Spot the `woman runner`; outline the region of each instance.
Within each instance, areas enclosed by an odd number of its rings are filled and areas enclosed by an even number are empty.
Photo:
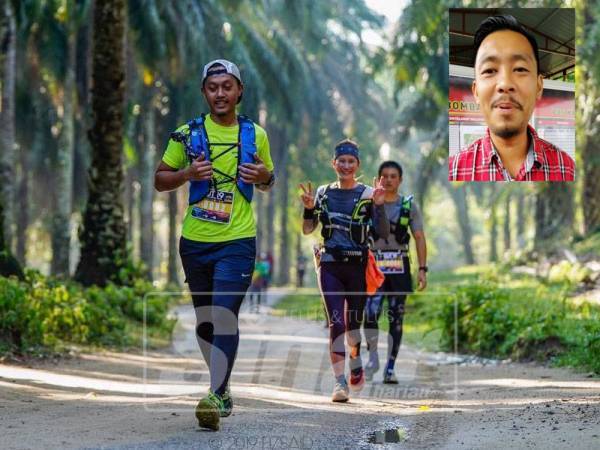
[[[316,257],[320,262],[318,269],[318,280],[327,315],[330,332],[330,356],[335,379],[332,402],[347,402],[349,397],[349,388],[345,375],[345,353],[344,336],[346,336],[350,350],[350,388],[358,392],[364,384],[364,373],[360,356],[360,330],[366,298],[366,284],[365,271],[368,255],[367,238],[371,222],[381,236],[389,236],[389,222],[385,216],[384,201],[385,192],[380,181],[374,180],[372,188],[358,182],[355,176],[360,164],[358,144],[348,139],[336,144],[332,165],[337,175],[337,182],[319,187],[313,195],[311,183],[300,186],[303,191],[301,197],[304,207],[303,234],[311,234],[321,221],[324,244],[316,251]]]

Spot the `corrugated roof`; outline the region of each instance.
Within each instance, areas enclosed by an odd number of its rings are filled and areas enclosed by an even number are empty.
[[[450,9],[449,29],[450,33],[450,63],[465,66],[473,66],[475,54],[473,48],[473,36],[478,26],[486,17],[499,14],[511,14],[526,28],[535,36],[539,48],[540,62],[540,71],[545,78],[554,78],[573,71],[575,64],[575,11],[571,8],[494,8],[488,9],[468,8]]]

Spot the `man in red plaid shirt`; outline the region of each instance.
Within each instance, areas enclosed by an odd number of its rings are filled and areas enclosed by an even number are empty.
[[[539,59],[537,41],[511,15],[488,17],[481,23],[475,34],[475,79],[472,85],[472,91],[488,126],[486,136],[476,141],[467,148],[449,158],[449,181],[574,181],[575,162],[569,155],[552,144],[538,137],[534,129],[528,124],[537,100],[542,96],[543,78],[539,71]]]

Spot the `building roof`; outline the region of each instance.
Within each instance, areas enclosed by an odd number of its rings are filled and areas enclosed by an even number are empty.
[[[475,52],[473,48],[474,34],[478,26],[486,17],[501,14],[509,14],[514,16],[526,29],[532,33],[538,43],[540,60],[540,73],[546,78],[556,79],[565,77],[574,71],[575,63],[575,12],[572,8],[491,8],[487,9],[470,8],[450,9],[449,31],[450,35],[450,64],[474,67]]]

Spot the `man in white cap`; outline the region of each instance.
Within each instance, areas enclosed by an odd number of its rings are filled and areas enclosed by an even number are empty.
[[[202,92],[208,105],[210,113],[188,122],[173,133],[155,175],[155,186],[158,191],[171,191],[189,182],[189,202],[184,219],[180,244],[180,254],[187,282],[191,292],[197,320],[196,335],[202,353],[210,372],[210,389],[207,396],[201,399],[195,411],[199,426],[219,430],[220,417],[230,416],[233,404],[229,388],[229,380],[239,344],[238,317],[239,310],[251,280],[256,256],[256,227],[251,203],[255,187],[264,192],[274,184],[274,175],[268,139],[265,130],[246,117],[236,115],[236,105],[241,101],[244,88],[239,68],[229,60],[217,59],[204,66],[202,78]]]

